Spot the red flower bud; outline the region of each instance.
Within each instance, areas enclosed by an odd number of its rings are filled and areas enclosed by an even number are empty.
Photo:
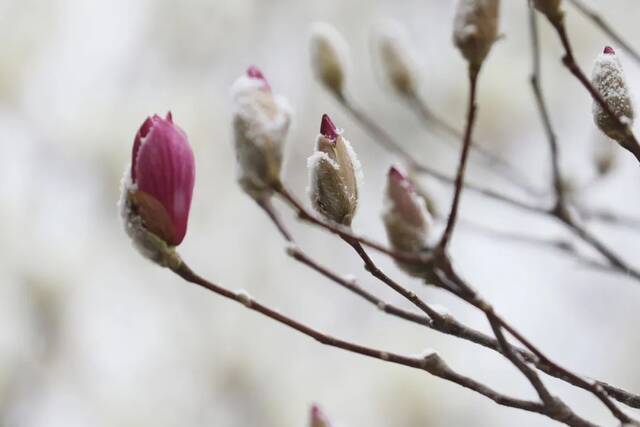
[[[606,54],[615,55],[615,52],[613,48],[609,46],[605,46],[603,53]]]
[[[126,219],[129,225],[136,219],[144,229],[159,238],[171,247],[181,243],[186,233],[195,177],[195,165],[194,156],[184,131],[174,124],[170,112],[165,119],[155,115],[146,119],[138,131],[134,140],[130,173],[130,181],[125,183],[126,199]]]

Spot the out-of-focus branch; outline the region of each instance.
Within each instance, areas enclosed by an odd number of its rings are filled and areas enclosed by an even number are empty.
[[[459,208],[459,204],[464,182],[464,178],[469,151],[472,144],[472,132],[477,110],[476,101],[477,80],[480,69],[469,66],[469,95],[467,113],[467,120],[461,152],[455,180],[454,191],[451,207],[446,226],[440,241],[438,247],[445,251],[451,238],[455,226]]]
[[[471,154],[477,154],[476,158],[481,159],[487,167],[487,170],[502,178],[531,196],[537,197],[541,197],[542,193],[527,182],[527,180],[516,167],[498,155],[478,144],[474,141],[471,147]],[[450,138],[444,140],[454,147],[459,147],[463,137],[463,133],[444,119],[440,117],[431,110],[426,103],[420,96],[415,95],[405,100],[411,109],[422,119],[422,123],[430,130],[438,130]]]
[[[640,54],[612,28],[612,25],[608,24],[603,18],[581,0],[568,0],[572,5],[588,18],[605,33],[629,54],[636,62],[640,63]]]

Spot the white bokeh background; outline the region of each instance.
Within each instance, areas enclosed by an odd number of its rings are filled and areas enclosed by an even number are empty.
[[[196,0],[188,1],[0,0],[0,236],[0,423],[3,427],[150,426],[305,426],[310,402],[319,402],[340,426],[552,426],[554,421],[498,406],[480,396],[428,375],[328,348],[190,284],[140,258],[121,230],[116,208],[121,174],[127,162],[135,130],[148,114],[172,110],[177,123],[187,131],[196,154],[197,177],[189,231],[180,252],[197,272],[230,288],[241,288],[289,315],[336,335],[404,353],[435,347],[451,366],[508,393],[534,397],[527,383],[508,363],[486,350],[386,316],[286,257],[282,240],[260,210],[236,186],[230,127],[229,85],[250,63],[259,65],[274,89],[288,98],[297,116],[287,146],[286,181],[301,198],[306,186],[305,158],[310,154],[321,114],[328,111],[354,144],[364,168],[365,183],[355,229],[379,240],[385,239],[380,219],[385,168],[396,159],[382,151],[312,78],[307,50],[309,25],[318,19],[333,23],[350,43],[353,68],[347,85],[354,98],[422,161],[452,173],[457,155],[422,127],[420,121],[378,81],[370,54],[372,26],[386,18],[404,23],[423,65],[423,95],[432,108],[462,127],[467,87],[464,63],[450,41],[454,1],[396,1]],[[639,392],[638,283],[623,276],[590,270],[552,249],[507,242],[461,225],[451,248],[457,267],[502,313],[552,357],[570,368]],[[496,44],[480,79],[478,140],[519,166],[540,189],[549,185],[548,151],[528,82],[530,59],[525,1],[503,0],[501,24],[505,38]],[[540,20],[543,43],[543,83],[561,146],[562,166],[576,186],[591,182],[594,172],[592,157],[599,137],[591,121],[589,96],[560,65],[561,47],[548,25]],[[637,164],[629,154],[619,151],[615,172],[575,196],[589,205],[640,217]],[[332,236],[297,223],[283,205],[278,205],[305,250],[343,274],[355,274],[366,287],[401,305],[406,304],[362,272],[360,260]],[[461,214],[465,220],[544,237],[571,237],[552,220],[531,216],[465,192]],[[608,39],[568,5],[568,26],[581,66],[587,70]],[[634,0],[589,1],[635,46],[640,49],[639,6]],[[403,275],[389,260],[375,256],[391,275],[478,328],[488,330],[483,318],[451,298]],[[633,264],[640,265],[638,231],[594,223],[588,226]],[[600,404],[588,395],[548,379],[548,383],[581,414],[606,425],[614,424]],[[619,51],[637,105],[640,101],[640,65]],[[422,183],[443,211],[449,202],[450,189],[426,178]],[[508,192],[510,188],[475,164],[469,179]]]

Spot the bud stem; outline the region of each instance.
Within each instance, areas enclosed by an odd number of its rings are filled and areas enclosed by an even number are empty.
[[[469,151],[472,144],[472,132],[476,117],[477,108],[476,103],[477,81],[480,67],[470,66],[468,75],[470,85],[468,102],[467,121],[461,153],[455,181],[453,199],[446,227],[438,246],[443,250],[447,247],[453,233],[456,222],[459,206],[460,199],[464,183],[464,178]]]

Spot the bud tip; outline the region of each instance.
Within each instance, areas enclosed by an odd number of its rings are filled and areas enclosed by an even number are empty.
[[[321,123],[320,133],[325,137],[332,141],[336,140],[339,133],[335,125],[327,114],[323,114],[322,118]]]
[[[248,77],[254,79],[261,80],[267,88],[271,88],[270,87],[268,82],[259,68],[254,65],[252,65],[247,69],[246,73]]]
[[[609,55],[615,55],[615,52],[613,48],[609,46],[605,46],[603,53]]]

